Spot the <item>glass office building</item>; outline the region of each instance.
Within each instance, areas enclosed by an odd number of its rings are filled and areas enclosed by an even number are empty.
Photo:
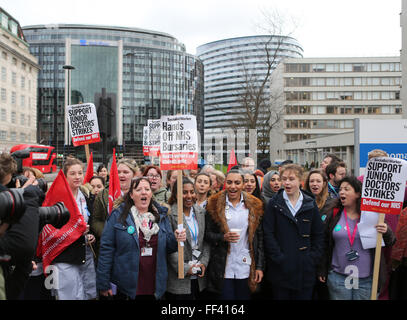
[[[113,147],[126,156],[132,157],[138,160],[142,160],[142,142],[143,128],[149,119],[157,119],[164,115],[181,113],[197,115],[198,131],[203,130],[203,66],[199,59],[185,52],[185,46],[172,36],[165,33],[134,28],[63,24],[65,25],[39,25],[23,27],[23,31],[33,55],[37,57],[42,68],[38,80],[38,140],[56,146],[58,153],[77,153],[77,148],[70,147],[64,107],[68,102],[69,95],[65,96],[65,92],[71,91],[71,104],[86,102],[93,102],[97,109],[100,130],[103,142],[89,146],[94,151],[94,161],[105,162],[106,152],[109,157]],[[70,65],[75,68],[69,71],[63,69],[63,65]]]
[[[267,59],[274,60],[271,71],[275,68],[279,61],[287,57],[302,57],[303,49],[295,39],[290,37],[273,35],[257,35],[220,40],[202,45],[197,48],[197,55],[203,62],[205,69],[205,98],[204,105],[205,113],[204,128],[206,137],[213,136],[215,141],[222,139],[227,131],[236,126],[235,119],[241,118],[246,111],[242,101],[249,95],[256,92],[266,77],[268,70]],[[270,102],[270,81],[266,82],[263,99]],[[246,145],[237,146],[239,154],[247,153]],[[266,116],[268,112],[260,112],[261,122]],[[237,124],[238,127],[244,127],[246,124]],[[255,88],[253,91],[250,87]]]

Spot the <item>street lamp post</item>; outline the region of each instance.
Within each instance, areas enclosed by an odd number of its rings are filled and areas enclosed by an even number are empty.
[[[75,67],[71,65],[63,65],[62,69],[67,70],[67,90],[65,91],[65,95],[67,98],[67,105],[70,105],[71,103],[71,71],[75,69]],[[65,114],[65,124],[66,122],[65,129],[66,130],[65,135],[66,139],[65,140],[64,146],[71,144],[69,142],[70,138],[69,131],[69,129],[67,126],[67,115]],[[65,152],[65,147],[64,148],[64,154]],[[65,112],[66,112],[66,106],[65,108]]]

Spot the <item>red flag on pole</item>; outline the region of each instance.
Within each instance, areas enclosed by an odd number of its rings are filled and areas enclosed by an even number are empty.
[[[94,175],[93,166],[93,151],[90,155],[87,166],[87,169],[85,177],[83,183],[84,184],[88,183],[93,176]]]
[[[113,203],[115,200],[121,196],[121,192],[120,183],[119,179],[117,166],[116,161],[115,149],[113,149],[113,159],[110,171],[109,186],[109,195],[108,212],[109,216],[113,208]]]
[[[231,169],[233,167],[237,165],[238,165],[236,158],[236,157],[233,147],[230,153],[230,157],[227,171],[228,173]]]
[[[69,220],[61,229],[57,229],[49,224],[45,225],[39,237],[37,249],[37,256],[42,257],[44,273],[53,260],[71,244],[82,236],[86,229],[86,223],[78,208],[76,201],[69,186],[65,176],[61,169],[46,195],[45,199],[42,206],[51,206],[58,202],[63,202],[66,207],[70,212],[70,216]]]

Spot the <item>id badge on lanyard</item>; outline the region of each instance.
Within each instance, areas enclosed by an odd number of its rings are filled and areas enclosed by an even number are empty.
[[[351,237],[347,216],[346,209],[344,209],[344,211],[346,222],[346,227],[348,235],[349,242],[350,244],[351,250],[345,254],[346,257],[348,261],[354,261],[358,259],[359,259],[359,255],[357,251],[352,248],[356,236],[357,228],[357,224],[356,224]]]
[[[146,247],[141,248],[141,256],[143,257],[147,257],[152,256],[153,250],[153,248],[151,247],[146,246]]]

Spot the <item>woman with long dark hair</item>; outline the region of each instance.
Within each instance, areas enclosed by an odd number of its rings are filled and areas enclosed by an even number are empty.
[[[143,177],[132,180],[129,191],[125,196],[125,202],[112,212],[105,226],[101,239],[99,259],[97,269],[97,287],[102,296],[112,296],[112,291],[110,287],[110,281],[117,286],[117,293],[116,298],[129,300],[138,299],[160,299],[166,291],[167,279],[167,254],[177,251],[177,242],[168,220],[166,208],[162,208],[152,200],[151,184],[148,178]],[[181,232],[175,231],[178,241],[186,241],[185,231]]]
[[[361,213],[360,209],[362,188],[362,183],[355,177],[349,176],[342,179],[339,183],[339,198],[333,201],[331,206],[328,210],[325,233],[325,250],[319,272],[319,281],[327,283],[331,300],[369,300],[371,295],[373,267],[375,253],[375,249],[364,249],[362,245],[359,233],[357,227]],[[386,223],[376,225],[377,232],[382,233],[384,242],[386,246],[392,245],[395,240],[393,233]],[[379,277],[379,290],[386,278],[385,275],[387,269],[385,265],[385,260],[382,256]],[[357,280],[358,286],[347,286],[347,279],[351,274],[354,278],[353,283]]]
[[[322,169],[314,169],[308,173],[306,180],[304,184],[304,190],[305,190],[313,194],[315,197],[316,202],[322,218],[324,221],[326,217],[325,211],[327,203],[328,197],[328,179],[326,175]]]
[[[168,268],[168,277],[167,298],[172,300],[196,300],[201,298],[201,294],[206,287],[206,268],[208,264],[210,248],[209,244],[204,241],[205,227],[205,210],[195,203],[196,195],[193,182],[188,177],[183,177],[182,182],[182,192],[183,223],[186,227],[187,233],[187,239],[184,245],[184,279],[178,279],[178,253],[173,253],[168,256],[169,267]],[[169,213],[170,222],[173,230],[176,230],[178,225],[178,212],[177,189],[178,181],[174,181],[171,196],[167,203],[171,206]]]
[[[256,174],[246,170],[243,171],[244,181],[243,190],[252,195],[263,201],[263,199],[261,195],[260,184]]]

